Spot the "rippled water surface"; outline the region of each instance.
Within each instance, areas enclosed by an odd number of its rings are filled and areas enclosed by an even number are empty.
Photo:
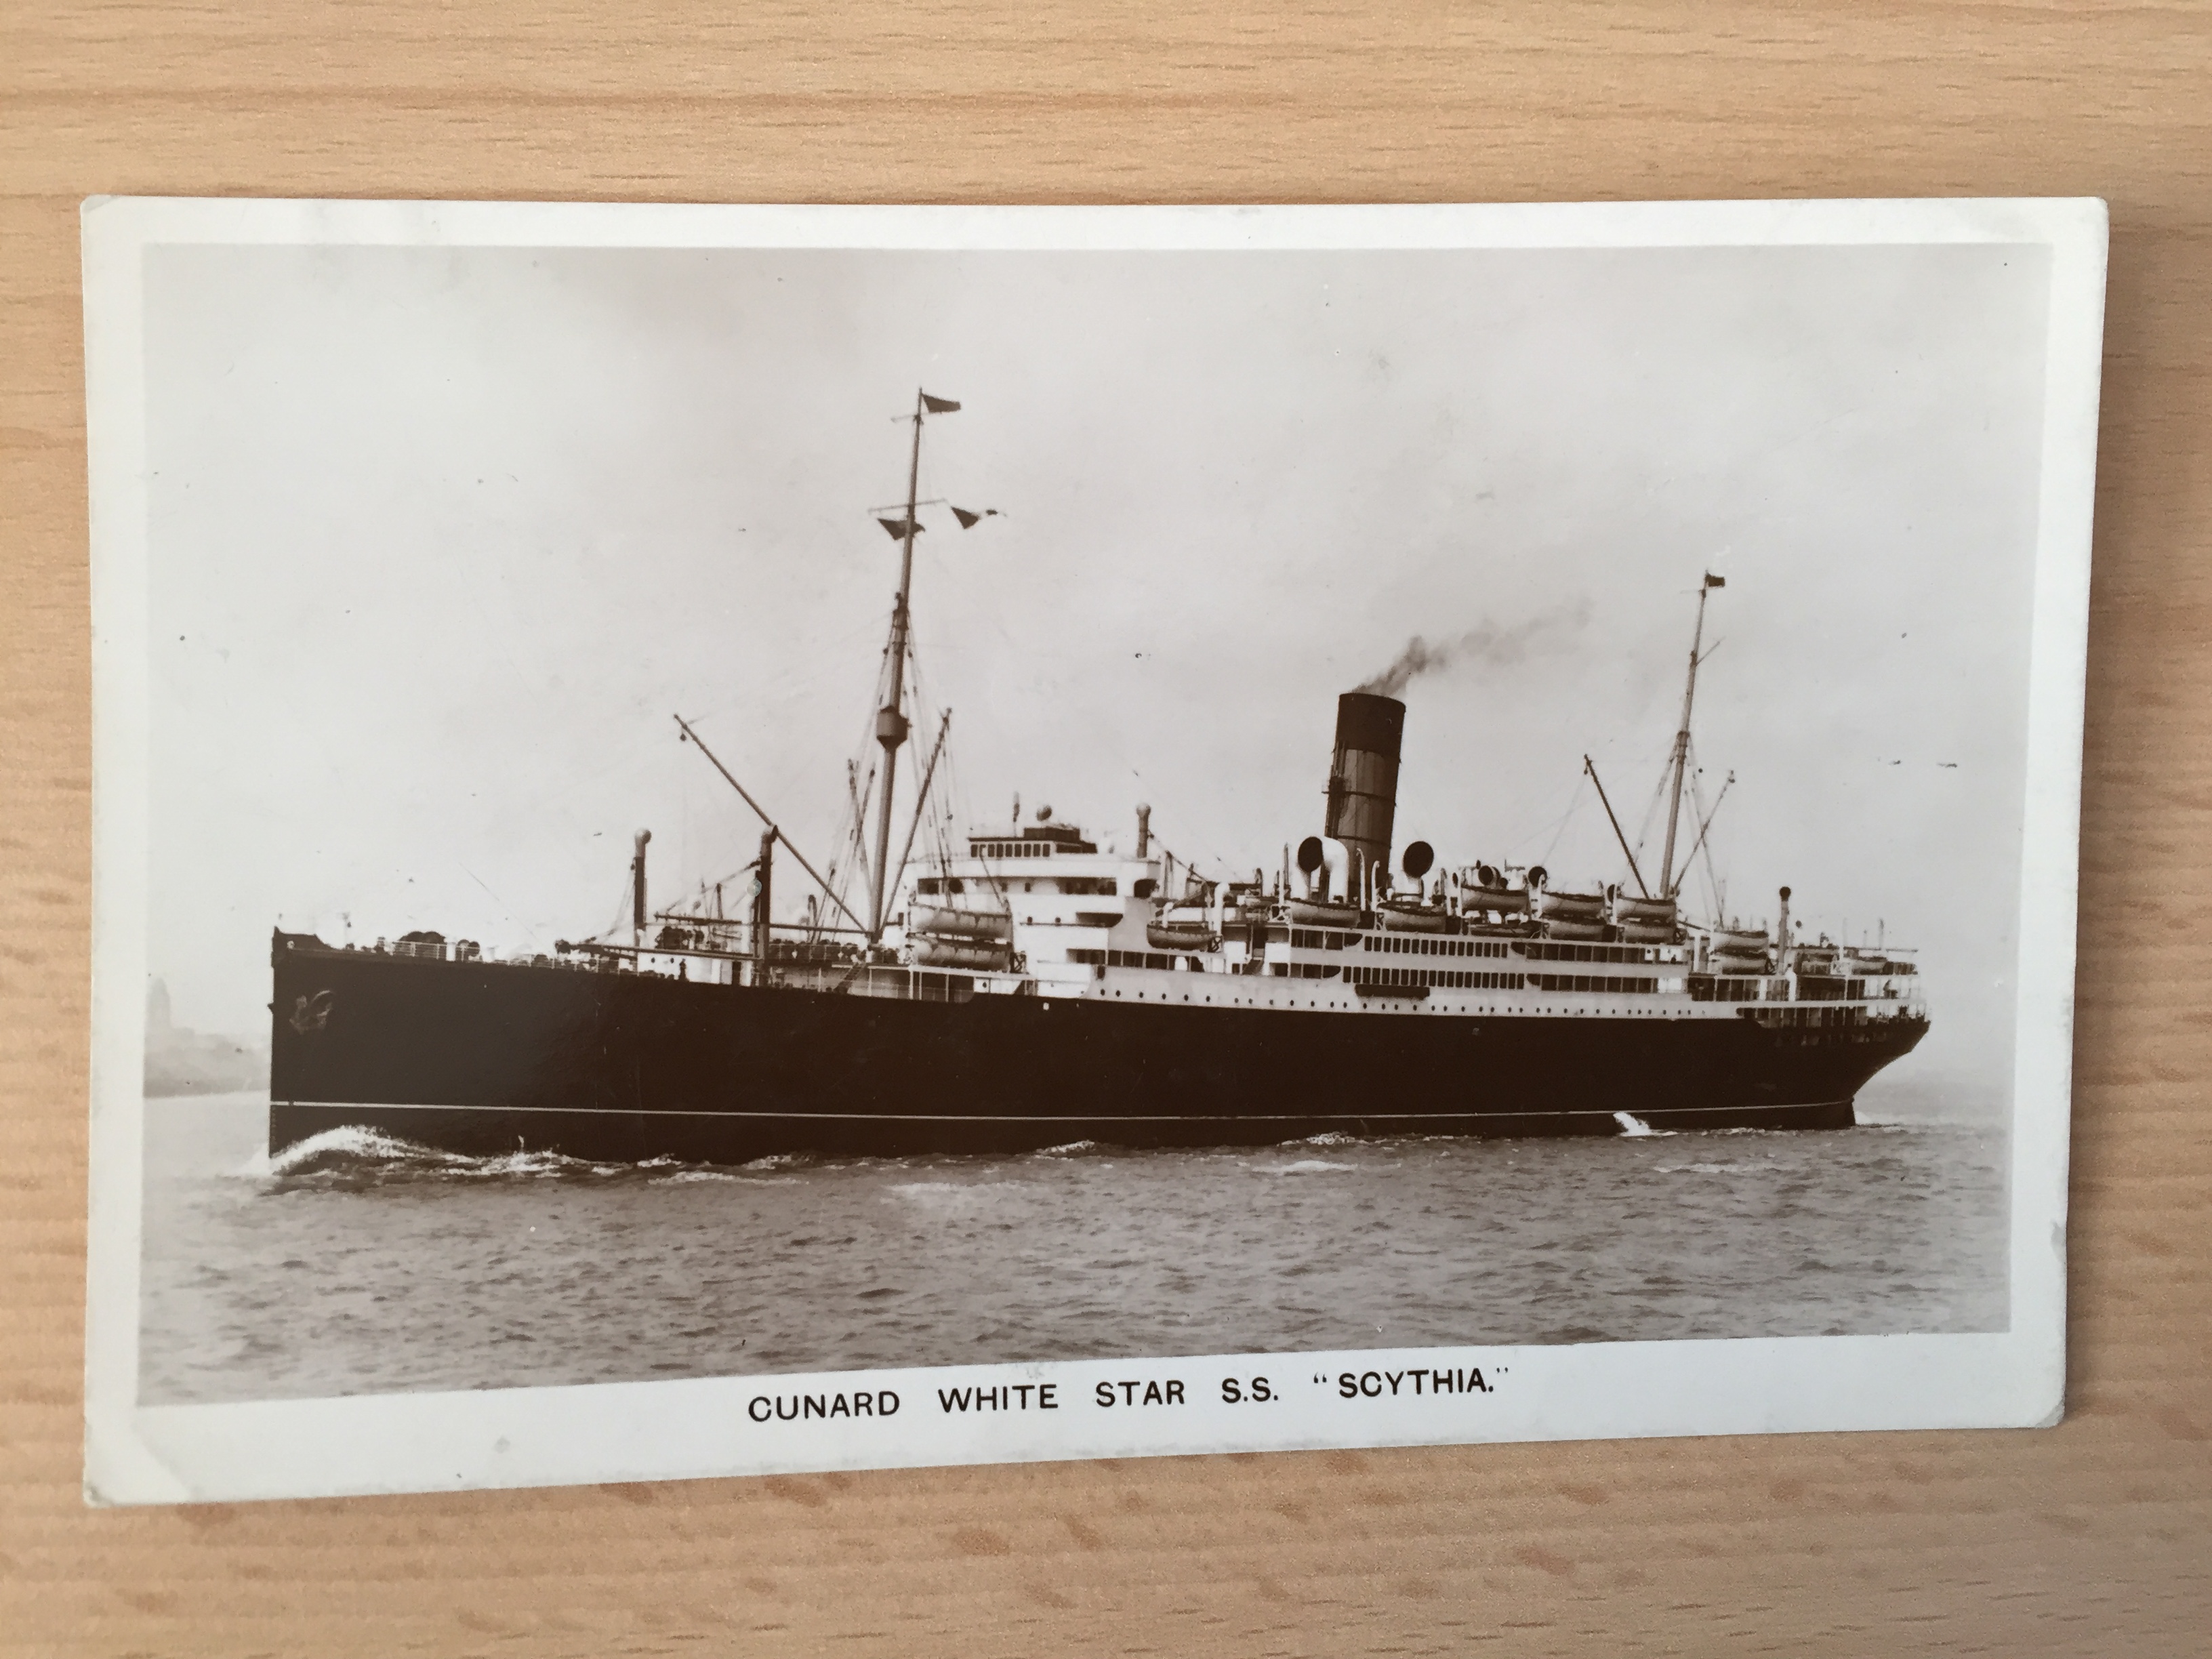
[[[591,1165],[540,1154],[461,1160],[346,1129],[267,1160],[263,1100],[240,1096],[149,1102],[141,1397],[151,1403],[958,1363],[1389,1346],[2000,1329],[2007,1324],[2003,1134],[1993,1129],[1903,1124],[1823,1133],[1720,1133],[1583,1140],[1311,1142],[1257,1152],[1135,1153],[1095,1146],[1020,1156],[704,1167]]]

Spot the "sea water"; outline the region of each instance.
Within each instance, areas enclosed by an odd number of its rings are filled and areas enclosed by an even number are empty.
[[[1388,1347],[2003,1329],[2008,1320],[2003,1130],[1939,1121],[1868,1125],[1844,1132],[1652,1133],[1632,1120],[1616,1138],[1564,1140],[1327,1139],[1257,1150],[1141,1152],[1082,1144],[1024,1156],[769,1162],[742,1167],[594,1164],[527,1152],[490,1159],[451,1157],[359,1130],[337,1130],[268,1158],[264,1097],[148,1101],[140,1397],[164,1403],[970,1363]]]

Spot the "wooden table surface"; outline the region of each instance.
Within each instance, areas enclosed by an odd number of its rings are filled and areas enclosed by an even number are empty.
[[[14,0],[0,20],[0,1650],[126,1654],[1137,1653],[2184,1653],[2212,1650],[2212,1386],[2208,1386],[2208,963],[2212,855],[2212,9],[2169,4],[1761,6],[1723,3],[1255,5],[755,4],[62,4]],[[1961,194],[2103,195],[2113,218],[2090,669],[2071,1255],[2070,1417],[2058,1430],[1260,1455],[100,1513],[79,1504],[88,890],[88,599],[76,205],[90,192],[631,199],[1025,202],[1468,200]]]

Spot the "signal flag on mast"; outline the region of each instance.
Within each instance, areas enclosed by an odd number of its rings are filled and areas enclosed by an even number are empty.
[[[936,414],[956,412],[961,409],[961,404],[957,401],[936,398],[925,392],[921,393],[922,404],[927,412]]]
[[[1725,586],[1725,578],[1711,573],[1705,573],[1704,579],[1704,586],[1708,588],[1718,588]]]
[[[908,533],[909,521],[905,519],[880,519],[877,520],[894,540],[903,540]],[[926,528],[916,520],[912,522],[913,533],[920,533]]]
[[[963,509],[954,506],[951,509],[963,529],[971,528],[985,516],[1000,516],[999,509],[986,509],[977,512]]]

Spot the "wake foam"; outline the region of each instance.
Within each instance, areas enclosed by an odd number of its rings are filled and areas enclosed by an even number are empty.
[[[279,1179],[355,1166],[371,1166],[409,1163],[456,1163],[466,1161],[363,1126],[349,1125],[323,1131],[273,1154],[263,1149],[236,1172],[246,1178]]]
[[[815,1154],[801,1152],[769,1154],[748,1162],[741,1167],[748,1170],[763,1172],[802,1170],[812,1167],[822,1160]],[[661,1164],[672,1164],[673,1160],[657,1160]]]
[[[666,1157],[636,1164],[612,1164],[523,1147],[493,1155],[468,1155],[434,1149],[365,1126],[349,1125],[322,1131],[273,1155],[259,1152],[234,1172],[237,1176],[262,1182],[279,1190],[303,1188],[356,1188],[416,1181],[486,1182],[568,1181],[597,1183],[643,1181],[658,1183],[738,1181],[741,1176],[708,1166],[687,1164]]]

